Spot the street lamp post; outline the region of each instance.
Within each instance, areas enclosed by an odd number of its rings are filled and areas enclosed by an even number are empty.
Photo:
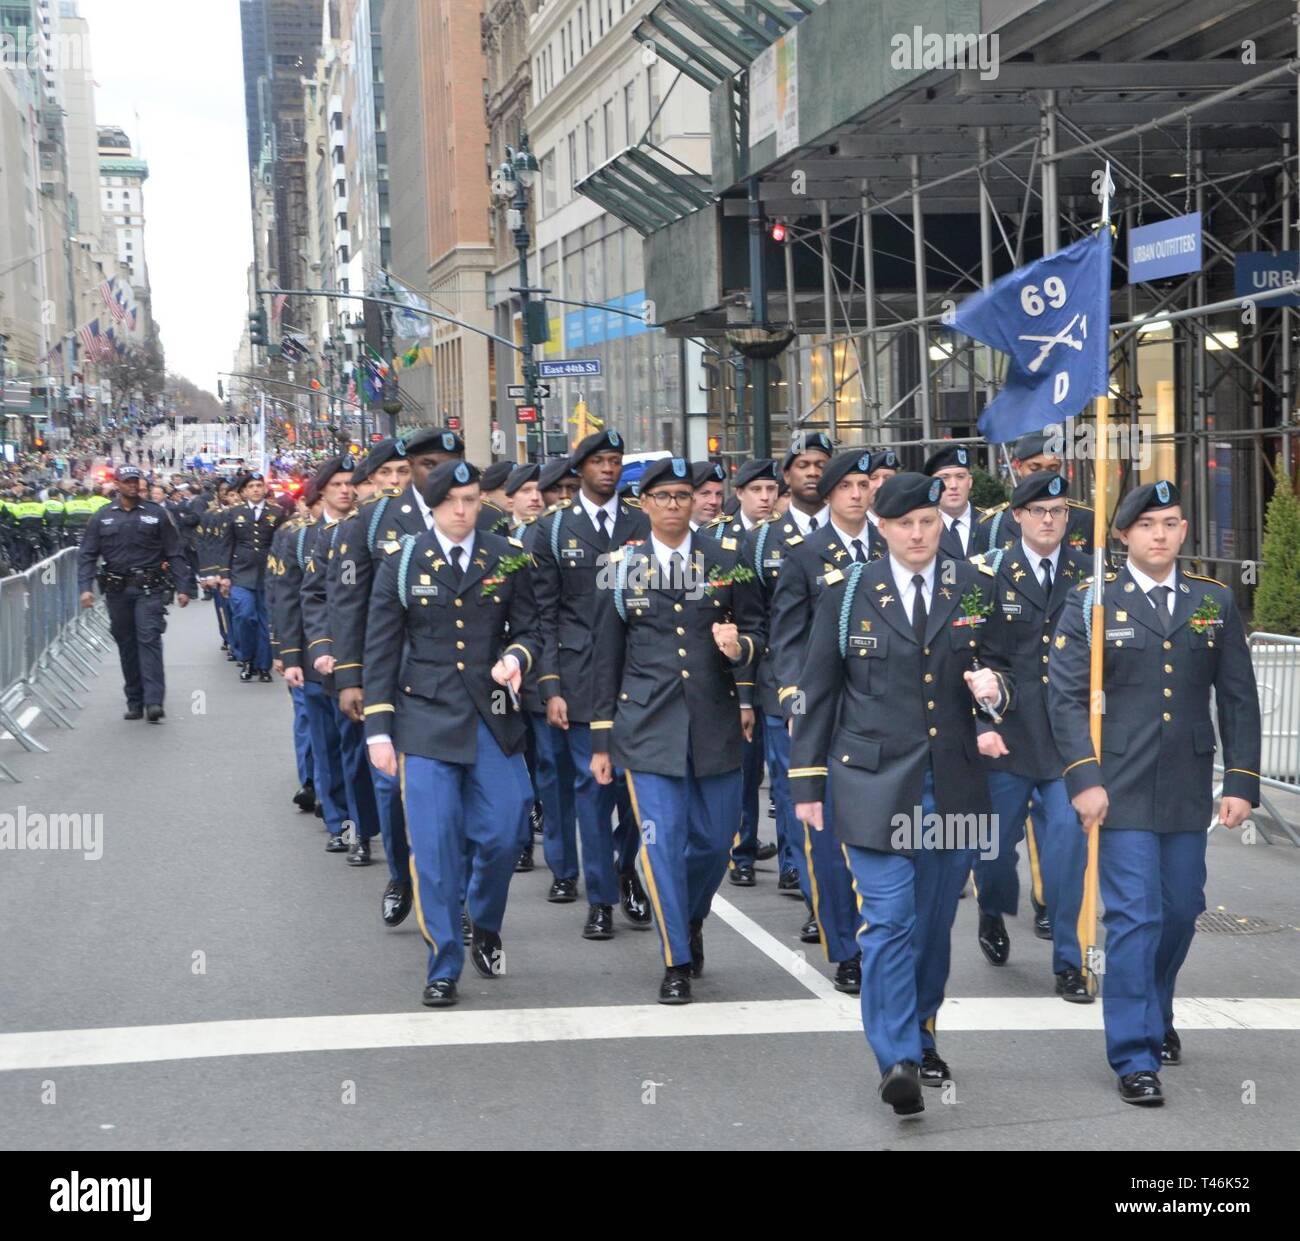
[[[393,354],[394,335],[392,306],[386,303],[382,307],[382,348],[386,369],[383,379],[382,408],[389,417],[388,433],[393,436],[396,432],[396,416],[403,410]],[[387,276],[383,293],[391,301],[397,294]]]
[[[333,435],[334,420],[335,378],[335,360],[337,347],[332,337],[328,337],[322,349],[327,369],[327,424],[331,429]]]

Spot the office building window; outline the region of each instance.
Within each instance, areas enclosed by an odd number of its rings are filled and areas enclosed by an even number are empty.
[[[611,99],[606,101],[603,107],[604,141],[606,158],[610,157],[617,148],[615,133],[615,112],[614,101]]]
[[[543,155],[540,162],[542,187],[542,205],[543,215],[550,215],[557,208],[556,179],[556,153],[553,149]]]
[[[572,185],[579,179],[577,133],[575,129],[569,133],[567,140],[568,156],[568,184],[571,190]],[[571,197],[571,193],[566,196],[566,201]]]
[[[595,119],[593,115],[584,122],[585,137],[586,166],[588,175],[597,167],[598,161],[596,142],[597,142]]]
[[[637,91],[638,83],[634,81],[625,85],[623,93],[624,99],[625,126],[628,146],[634,145],[641,138],[637,106]]]

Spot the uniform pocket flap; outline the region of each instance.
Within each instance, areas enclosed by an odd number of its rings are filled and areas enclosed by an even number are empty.
[[[399,685],[404,693],[429,698],[436,698],[444,672],[439,664],[409,659],[402,670],[399,680]]]
[[[560,649],[574,651],[582,650],[591,644],[591,632],[584,627],[571,624],[563,624],[559,626],[558,637],[558,644]]]
[[[1128,732],[1125,728],[1107,722],[1103,724],[1102,747],[1103,752],[1123,753],[1127,748],[1129,738]]]
[[[1212,754],[1215,750],[1215,736],[1213,726],[1210,722],[1203,721],[1194,724],[1192,736],[1194,752],[1198,754]]]
[[[832,754],[833,761],[838,764],[851,766],[871,771],[878,771],[882,745],[881,741],[859,736],[850,732],[840,730],[833,743]]]
[[[629,680],[624,683],[619,696],[620,701],[630,701],[642,706],[647,705],[653,689],[652,683],[641,680]]]

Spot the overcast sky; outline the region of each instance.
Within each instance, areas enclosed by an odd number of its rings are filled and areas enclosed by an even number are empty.
[[[239,6],[234,0],[79,0],[79,10],[89,23],[98,125],[115,124],[126,130],[150,169],[144,189],[146,260],[168,368],[215,394],[217,371],[229,370],[246,314],[246,271],[252,253]]]

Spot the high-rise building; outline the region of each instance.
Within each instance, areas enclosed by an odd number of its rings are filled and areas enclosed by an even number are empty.
[[[144,183],[148,176],[148,164],[134,153],[128,135],[118,127],[104,126],[98,130],[99,179],[102,197],[100,209],[104,224],[104,247],[129,272],[131,286],[147,298],[149,284],[144,243]]]

